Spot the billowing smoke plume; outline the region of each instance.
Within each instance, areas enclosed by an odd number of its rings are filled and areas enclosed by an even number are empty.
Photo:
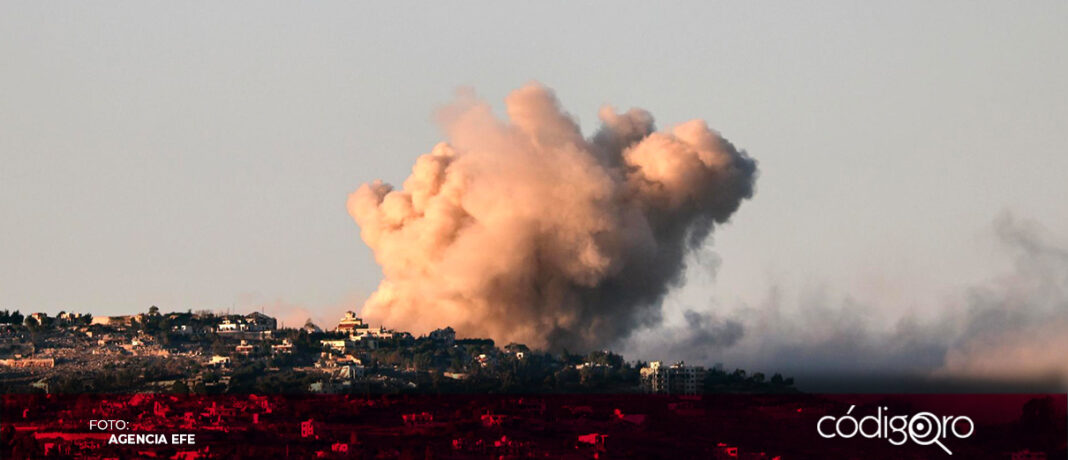
[[[438,114],[448,140],[419,158],[400,191],[379,181],[363,185],[349,197],[348,209],[382,268],[385,278],[361,310],[366,319],[419,333],[450,325],[461,335],[490,337],[500,342],[519,341],[535,347],[583,349],[611,344],[637,329],[661,322],[661,301],[668,289],[681,281],[686,254],[703,243],[717,223],[724,223],[753,191],[757,163],[698,119],[656,132],[651,114],[636,108],[620,114],[609,108],[600,110],[601,128],[591,139],[585,139],[573,118],[563,111],[551,90],[535,83],[514,91],[506,98],[507,120],[496,118],[487,104],[466,96]]]

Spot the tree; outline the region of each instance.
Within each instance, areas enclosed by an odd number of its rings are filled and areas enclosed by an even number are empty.
[[[621,355],[618,355],[609,351],[595,351],[588,354],[585,361],[595,364],[604,365],[614,368],[618,368],[622,366],[624,361]]]
[[[160,326],[161,318],[158,307],[154,305],[149,308],[148,316],[144,318],[141,327],[146,333],[154,334],[160,331]]]
[[[189,394],[190,390],[188,386],[183,380],[178,380],[173,383],[171,390],[174,394],[186,395]]]
[[[230,354],[231,349],[221,337],[216,336],[214,341],[212,342],[211,349],[213,354],[218,355],[226,356]]]

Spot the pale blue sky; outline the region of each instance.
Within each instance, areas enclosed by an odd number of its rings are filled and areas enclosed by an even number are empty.
[[[699,117],[761,162],[758,192],[715,237],[713,248],[722,261],[715,279],[696,271],[689,286],[669,299],[668,308],[725,308],[766,299],[770,286],[817,289],[866,300],[879,312],[919,311],[966,285],[997,274],[1008,262],[991,242],[991,222],[1004,211],[1036,222],[1061,240],[1068,236],[1065,130],[1068,126],[1068,5],[1064,2],[704,2],[627,4],[616,2],[459,3],[82,2],[4,2],[0,7],[0,307],[53,313],[62,309],[114,314],[141,311],[153,304],[168,309],[248,307],[278,301],[331,312],[372,292],[381,275],[345,209],[346,196],[362,183],[378,178],[399,184],[415,159],[441,139],[430,115],[461,86],[470,86],[498,107],[507,92],[532,79],[554,88],[565,107],[592,133],[600,105],[648,108],[662,127]]]

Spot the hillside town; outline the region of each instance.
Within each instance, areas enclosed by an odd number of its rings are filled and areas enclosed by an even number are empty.
[[[280,327],[277,320],[259,311],[242,315],[205,312],[163,313],[154,307],[137,315],[102,317],[63,312],[54,316],[0,312],[0,458],[168,458],[172,459],[309,457],[324,458],[691,458],[766,460],[793,458],[925,458],[930,446],[912,445],[881,456],[859,443],[814,443],[811,427],[822,417],[852,410],[845,402],[795,391],[792,379],[676,363],[630,362],[610,351],[547,353],[514,343],[499,347],[490,339],[461,338],[449,327],[420,336],[370,325],[349,311],[327,330],[309,322],[300,327]],[[985,452],[999,452],[1006,458],[1048,458],[1044,452],[1064,453],[1054,433],[1064,433],[1063,417],[1056,416],[1057,400],[1036,398],[1013,410],[1022,415],[996,427],[1014,436],[984,438],[953,449],[964,458],[978,458]],[[87,420],[122,420],[126,430],[94,430]],[[123,436],[164,436],[188,442],[141,442],[115,441]],[[869,412],[885,403],[878,399],[858,410]]]
[[[793,393],[793,379],[741,371],[726,372],[719,365],[711,369],[679,363],[628,362],[620,355],[604,349],[584,354],[544,352],[513,342],[500,347],[491,339],[461,338],[449,326],[421,336],[369,324],[351,311],[324,329],[309,320],[300,327],[280,327],[276,319],[261,312],[238,314],[193,311],[164,313],[154,306],[144,313],[120,316],[95,316],[64,311],[52,316],[40,312],[28,315],[0,309],[0,387],[7,393],[106,393],[147,392],[185,394],[286,394],[309,393],[354,394],[388,393],[643,393],[689,395],[710,392]]]

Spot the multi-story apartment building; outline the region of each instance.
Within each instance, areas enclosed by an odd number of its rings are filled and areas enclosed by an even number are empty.
[[[654,361],[640,370],[641,386],[644,392],[658,394],[671,394],[694,395],[700,393],[705,376],[705,368],[698,366],[686,366],[682,361],[665,367],[661,361]]]

